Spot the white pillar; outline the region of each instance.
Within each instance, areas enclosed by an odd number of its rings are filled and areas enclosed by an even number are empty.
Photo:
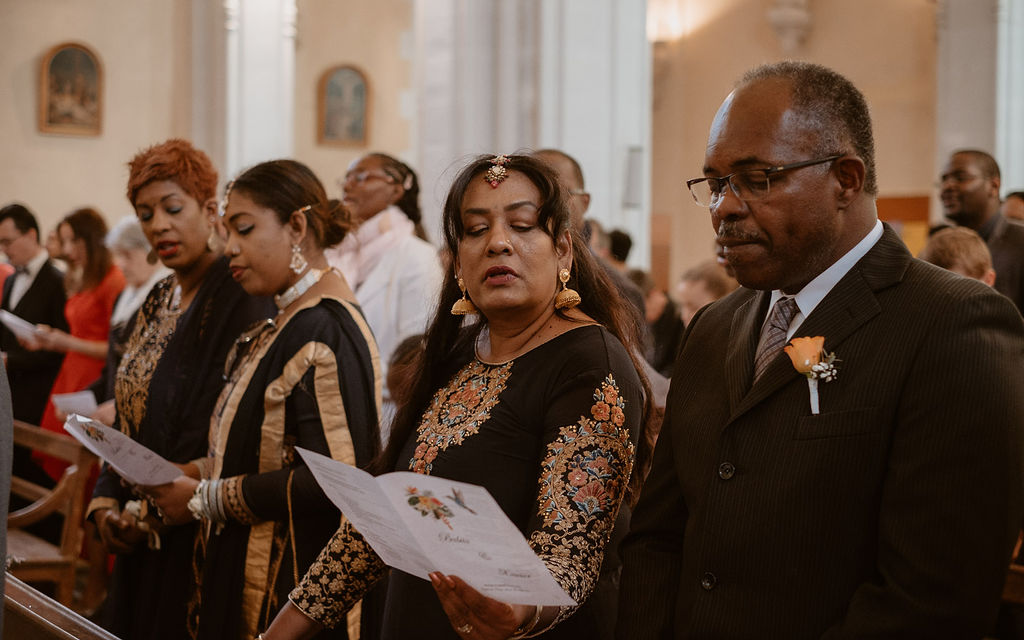
[[[937,15],[938,64],[936,106],[936,177],[952,150],[959,148],[977,148],[992,153],[1001,168],[1003,192],[1024,186],[1024,0],[940,0]],[[933,197],[932,217],[935,222],[942,217],[937,198]]]
[[[997,104],[995,154],[1000,165],[1002,176],[1002,195],[1009,191],[1024,189],[1024,0],[1000,0],[996,100]]]
[[[208,152],[220,170],[223,182],[233,177],[244,168],[265,160],[290,156],[293,151],[295,37],[296,36],[296,0],[225,0],[220,4],[193,0],[193,142]]]
[[[435,229],[450,181],[469,155],[551,147],[561,148],[581,162],[592,199],[590,215],[608,227],[623,227],[633,236],[634,249],[629,262],[645,267],[649,262],[650,62],[645,30],[645,0],[523,0],[515,3],[492,0],[416,0],[415,11],[418,136],[413,163],[421,176],[424,215],[431,229]]]
[[[646,268],[650,265],[650,164],[651,88],[650,48],[646,38],[646,3],[641,0],[546,0],[541,4],[540,43],[539,139],[536,146],[560,148],[576,158],[584,171],[587,190],[592,194],[589,214],[607,228],[622,228],[632,235],[633,243],[629,264]]]

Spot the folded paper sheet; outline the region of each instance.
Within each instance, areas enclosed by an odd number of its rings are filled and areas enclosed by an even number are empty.
[[[176,466],[123,433],[94,420],[72,413],[65,422],[64,429],[88,449],[108,463],[113,470],[128,482],[138,485],[158,485],[170,482],[183,474]]]
[[[307,450],[296,448],[326,494],[341,510],[386,564],[425,579],[434,571],[458,576],[485,595],[507,603],[543,605],[574,605],[575,601],[561,588],[517,528],[508,518],[485,488],[442,478],[409,472],[394,472],[375,477],[359,469]]]
[[[24,340],[31,340],[35,339],[36,331],[35,325],[12,313],[6,310],[0,310],[0,321],[17,337]]]

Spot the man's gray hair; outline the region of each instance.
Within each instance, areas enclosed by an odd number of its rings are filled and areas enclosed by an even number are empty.
[[[868,105],[862,93],[845,77],[831,69],[820,65],[797,61],[783,61],[777,63],[767,64],[748,71],[739,82],[737,86],[745,86],[762,80],[781,79],[791,82],[792,105],[806,120],[806,125],[819,133],[817,152],[824,156],[837,153],[850,153],[850,148],[864,162],[866,171],[864,191],[871,195],[878,195],[872,125]]]

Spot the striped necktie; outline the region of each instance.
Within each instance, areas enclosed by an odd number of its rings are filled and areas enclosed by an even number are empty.
[[[754,360],[754,382],[762,375],[772,360],[787,342],[786,336],[791,322],[799,309],[793,297],[782,297],[776,303],[767,321],[762,328],[759,341]]]

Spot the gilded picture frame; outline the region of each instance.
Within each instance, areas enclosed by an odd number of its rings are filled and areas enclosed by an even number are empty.
[[[102,64],[97,54],[83,43],[65,42],[52,47],[42,58],[39,85],[38,127],[40,132],[69,135],[88,136],[99,136],[102,130],[104,77]]]
[[[318,125],[317,140],[319,144],[350,147],[366,147],[368,138],[370,106],[370,88],[366,75],[357,67],[350,65],[338,65],[328,69],[321,75],[318,85],[317,101],[318,107]]]

